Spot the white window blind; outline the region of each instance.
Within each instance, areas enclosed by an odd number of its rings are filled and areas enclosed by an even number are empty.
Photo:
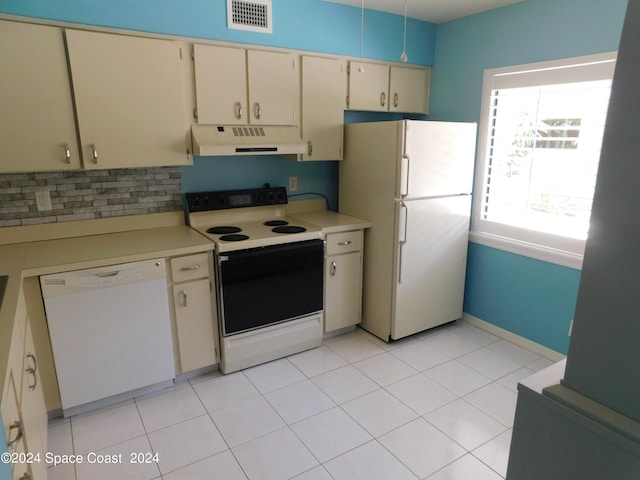
[[[614,53],[568,60],[485,71],[476,190],[471,239],[496,246],[506,245],[517,252],[552,261],[564,255],[573,267],[575,259],[580,263],[587,233],[615,61]]]

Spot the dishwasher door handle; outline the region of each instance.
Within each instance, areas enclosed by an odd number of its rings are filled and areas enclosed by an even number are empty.
[[[106,272],[100,273],[96,273],[95,276],[101,278],[106,278],[116,276],[121,272],[118,270],[115,271]]]

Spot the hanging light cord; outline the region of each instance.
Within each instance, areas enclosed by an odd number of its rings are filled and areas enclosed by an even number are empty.
[[[363,54],[364,32],[364,0],[362,0],[361,3],[361,20],[360,43],[360,63],[358,71],[360,72],[364,72],[363,59]]]
[[[407,15],[407,6],[408,0],[404,0],[404,24],[403,45],[403,50],[400,58],[402,62],[407,62],[408,58],[406,52],[406,37]]]

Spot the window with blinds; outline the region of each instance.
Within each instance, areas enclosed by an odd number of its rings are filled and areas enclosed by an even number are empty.
[[[517,253],[552,251],[555,257],[564,252],[575,258],[582,255],[589,227],[590,214],[598,167],[615,61],[613,53],[547,63],[489,70],[485,72],[476,191],[471,239],[490,239],[492,243],[518,245]]]

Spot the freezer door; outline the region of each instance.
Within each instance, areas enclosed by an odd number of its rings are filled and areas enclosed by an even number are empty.
[[[398,245],[396,261],[396,283],[393,315],[391,329],[391,338],[397,339],[461,318],[465,280],[471,195],[465,195],[422,200],[405,201],[398,204]]]
[[[476,123],[406,121],[404,153],[402,160],[400,176],[400,196],[407,199],[438,196],[471,192],[475,157]]]

